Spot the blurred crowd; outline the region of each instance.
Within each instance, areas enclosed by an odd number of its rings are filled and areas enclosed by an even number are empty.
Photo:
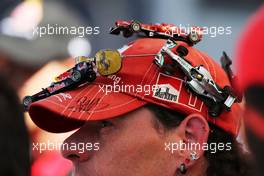
[[[154,12],[148,12],[147,8],[148,4],[141,1],[116,0],[115,2],[109,1],[78,1],[61,0],[55,1],[28,0],[24,1],[18,0],[2,0],[0,4],[0,93],[0,107],[1,129],[0,150],[2,155],[0,167],[0,175],[8,175],[57,176],[63,176],[70,175],[72,168],[72,164],[61,156],[59,151],[46,151],[41,153],[32,149],[32,144],[53,141],[58,143],[63,141],[71,133],[57,134],[52,134],[44,131],[35,126],[26,113],[24,113],[20,102],[23,97],[37,92],[51,83],[53,78],[74,65],[74,57],[80,55],[88,56],[98,49],[109,47],[116,48],[122,45],[125,39],[121,37],[114,37],[108,34],[108,29],[118,18],[127,19],[135,18],[142,21],[155,22],[150,20]],[[249,150],[255,157],[257,169],[261,171],[263,166],[264,129],[264,64],[262,60],[264,56],[263,52],[264,48],[263,42],[264,38],[264,5],[252,10],[248,22],[244,24],[234,47],[235,67],[239,80],[238,85],[239,89],[245,96],[245,110],[244,114],[246,135],[242,134],[245,129],[241,129],[240,141],[245,145],[249,144]],[[84,26],[99,27],[100,34],[81,37],[74,35],[56,35],[40,37],[31,36],[35,27],[48,25],[53,24],[65,26]]]

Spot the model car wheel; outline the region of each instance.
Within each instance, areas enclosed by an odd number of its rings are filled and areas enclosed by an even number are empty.
[[[127,29],[123,31],[123,36],[127,38],[132,36],[133,34],[133,32],[131,30]]]
[[[120,28],[116,27],[114,28],[110,28],[110,34],[119,35],[120,33]]]
[[[197,32],[193,31],[189,34],[189,38],[192,43],[197,43],[199,41],[199,37]]]
[[[210,107],[208,111],[211,116],[214,117],[218,117],[222,109],[222,107],[218,104],[213,105],[211,108]]]
[[[73,71],[71,79],[75,82],[79,82],[81,80],[82,76],[81,72],[79,71]]]
[[[162,69],[165,74],[169,75],[173,75],[175,71],[175,68],[170,64],[166,64],[162,66]]]
[[[86,74],[88,75],[87,80],[89,82],[93,82],[96,78],[96,73],[94,71],[90,71]]]
[[[176,50],[179,55],[180,56],[184,56],[188,55],[188,49],[185,47],[181,45],[176,49],[178,50]]]
[[[141,29],[141,25],[137,22],[132,22],[131,25],[131,29],[135,32],[139,32]]]
[[[28,108],[27,107],[33,102],[33,100],[31,96],[27,96],[23,99],[22,103],[23,102],[24,107]]]

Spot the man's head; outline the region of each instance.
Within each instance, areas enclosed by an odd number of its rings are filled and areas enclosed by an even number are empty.
[[[191,160],[186,167],[195,166],[196,173],[203,173],[196,169],[205,169],[206,161],[203,155],[204,151],[200,150],[191,151],[189,150],[176,150],[172,152],[173,148],[169,143],[197,143],[202,144],[206,142],[209,134],[209,127],[207,122],[200,114],[193,114],[187,117],[181,122],[181,117],[176,117],[180,123],[176,129],[166,130],[159,121],[155,113],[151,110],[149,106],[145,106],[134,111],[116,118],[105,120],[86,123],[77,131],[64,142],[68,144],[73,143],[90,143],[94,144],[98,143],[100,149],[97,151],[94,150],[82,152],[81,150],[62,150],[63,156],[68,159],[72,160],[76,167],[76,171],[77,175],[125,175],[129,174],[138,175],[166,175],[171,176],[175,174],[179,166],[187,160]],[[199,162],[190,159],[191,153],[196,151]]]
[[[185,76],[179,68],[168,74],[154,63],[154,58],[167,40],[143,38],[133,42],[119,50],[122,57],[122,68],[117,74],[106,77],[98,77],[94,83],[82,85],[72,90],[52,96],[34,103],[29,108],[29,112],[33,121],[40,127],[51,132],[62,132],[81,128],[67,139],[62,147],[63,155],[73,161],[76,167],[76,173],[83,175],[125,175],[129,174],[138,175],[173,175],[177,172],[184,173],[187,168],[189,173],[196,174],[202,174],[206,172],[208,158],[204,149],[200,148],[180,150],[173,148],[182,143],[185,145],[192,144],[202,145],[212,138],[211,130],[220,131],[209,127],[209,123],[222,130],[220,134],[228,134],[229,138],[224,142],[233,141],[239,129],[240,119],[240,110],[237,102],[232,106],[230,111],[224,111],[217,117],[212,117],[208,112],[208,108],[202,99],[189,89],[185,87]],[[213,80],[222,88],[230,83],[223,69],[205,54],[183,42],[177,42],[176,46],[172,51],[176,53],[176,49],[180,46],[186,47],[189,51],[185,58],[188,63],[193,66],[203,65],[211,75]],[[88,144],[88,151],[83,152],[83,146],[77,150],[71,150],[70,145],[77,144]],[[165,60],[170,59],[165,56]]]

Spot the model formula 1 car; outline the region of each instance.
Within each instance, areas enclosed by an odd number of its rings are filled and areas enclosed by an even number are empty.
[[[50,86],[44,89],[38,93],[31,96],[26,96],[23,100],[24,109],[27,110],[29,106],[31,103],[42,99],[47,97],[61,92],[79,85],[82,83],[87,82],[91,82],[95,80],[96,78],[96,73],[94,72],[92,62],[88,62],[84,61],[78,63],[73,67],[55,78],[55,82],[52,82]]]
[[[192,27],[190,31],[192,32],[188,33],[187,33],[182,29],[174,25],[170,24],[163,23],[159,24],[146,24],[140,23],[136,21],[125,21],[119,20],[115,22],[115,26],[110,29],[110,34],[112,34],[119,35],[121,31],[124,37],[129,37],[133,35],[135,33],[139,34],[143,34],[148,37],[163,38],[168,39],[181,40],[186,42],[190,45],[193,45],[201,41],[202,37],[202,29],[198,27]]]
[[[233,92],[230,86],[225,86],[224,88],[220,88],[213,79],[210,73],[203,65],[193,66],[184,58],[188,53],[188,49],[181,45],[176,49],[177,55],[170,49],[176,47],[176,42],[169,39],[156,56],[155,59],[155,63],[166,71],[165,73],[170,75],[175,69],[179,68],[182,70],[186,77],[185,83],[188,88],[203,100],[209,109],[209,113],[212,117],[216,117],[220,115],[220,114],[223,109],[230,110],[230,109],[234,102],[240,102],[241,100],[240,96],[237,96],[235,92]],[[164,57],[167,54],[172,60],[172,65],[165,64]],[[223,59],[227,63],[229,58],[225,54]],[[224,62],[223,64],[228,68],[228,67]]]
[[[60,93],[66,90],[70,90],[71,89],[87,82],[90,83],[96,79],[97,73],[100,75],[105,76],[116,73],[120,69],[122,64],[121,57],[120,53],[116,50],[99,50],[92,59],[84,56],[80,56],[76,58],[76,63],[74,67],[66,71],[55,78],[55,82],[51,83],[49,87],[43,89],[39,92],[31,96],[26,96],[23,100],[24,111],[27,111],[31,103],[48,97],[52,95]]]

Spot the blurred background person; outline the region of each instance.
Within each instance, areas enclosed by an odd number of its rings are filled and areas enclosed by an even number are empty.
[[[34,73],[51,60],[63,60],[71,56],[68,50],[68,46],[71,40],[75,39],[75,36],[67,35],[46,35],[40,36],[41,31],[40,30],[41,27],[47,28],[48,25],[56,25],[65,27],[74,26],[79,26],[81,23],[77,16],[70,10],[60,3],[49,1],[44,3],[40,0],[30,0],[22,3],[13,8],[11,12],[0,21],[0,43],[1,69],[5,75],[7,75],[12,85],[19,90],[27,79]],[[47,29],[44,30],[48,33]],[[85,50],[87,48],[81,48]]]
[[[50,35],[40,36],[33,31],[41,27],[47,27],[47,25],[55,25],[65,27],[77,27],[82,25],[77,15],[69,8],[59,2],[53,1],[49,1],[45,2],[37,0],[31,1],[22,2],[13,8],[0,22],[0,71],[8,78],[8,82],[14,87],[21,98],[28,94],[32,94],[40,90],[48,85],[52,82],[51,76],[55,77],[66,70],[74,64],[74,60],[72,59],[72,55],[89,55],[90,50],[88,41],[84,38],[79,38],[75,35]],[[40,175],[50,176],[59,175],[64,176],[71,172],[71,163],[63,158],[57,150],[55,149],[51,151],[47,150],[41,153],[37,150],[32,150],[31,160],[32,162],[32,176],[42,176]],[[49,141],[51,143],[57,144],[61,143],[67,134],[59,135],[52,135],[36,127],[26,115],[26,124],[30,134],[31,144],[45,144]],[[8,133],[5,133],[8,138]]]
[[[240,91],[244,92],[245,95],[246,107],[244,114],[247,136],[250,148],[255,157],[256,161],[256,167],[258,171],[259,176],[263,175],[264,157],[263,159],[264,153],[263,149],[264,147],[264,82],[264,52],[263,54],[264,47],[263,43],[264,39],[264,6],[263,4],[259,10],[251,17],[244,30],[238,42],[236,61],[238,72],[239,83]]]
[[[1,84],[0,89],[0,122],[1,120],[0,127],[0,150],[1,154],[0,167],[0,175],[11,176],[30,176],[30,148],[28,132],[24,121],[22,107],[16,94],[15,90],[8,84],[8,80],[0,74],[0,80]]]

